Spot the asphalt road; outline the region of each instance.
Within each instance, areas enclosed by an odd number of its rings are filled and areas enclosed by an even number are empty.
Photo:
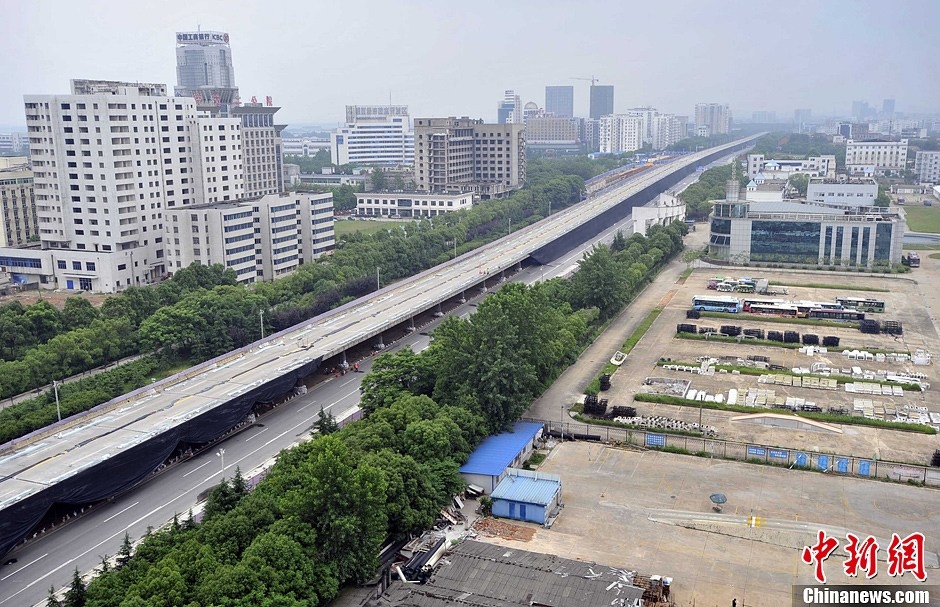
[[[297,397],[261,418],[258,423],[219,445],[224,451],[224,466],[217,447],[169,469],[127,493],[19,549],[7,556],[17,558],[17,563],[0,566],[0,606],[45,604],[49,586],[60,588],[69,583],[73,571],[89,572],[107,555],[113,555],[118,551],[126,532],[134,541],[144,535],[148,528],[159,528],[178,514],[182,519],[197,504],[199,496],[218,483],[223,475],[230,478],[238,466],[246,475],[251,471],[272,464],[278,452],[308,438],[321,407],[340,419],[359,404],[359,382],[371,368],[372,357],[360,361],[360,374],[352,373],[325,381],[303,396]],[[537,281],[571,274],[584,253],[599,242],[610,242],[618,230],[630,223],[630,217],[546,266],[526,268],[510,279],[531,284]],[[417,352],[426,348],[430,340],[426,333],[440,321],[436,320],[389,347],[391,352],[407,345]],[[450,312],[464,317],[470,314],[482,296],[475,290],[466,302]],[[693,173],[669,191],[679,191],[699,176]]]

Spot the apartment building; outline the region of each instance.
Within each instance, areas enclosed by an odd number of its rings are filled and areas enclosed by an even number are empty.
[[[860,141],[850,138],[846,143],[846,169],[850,174],[870,176],[887,172],[900,171],[906,168],[908,145],[908,139],[903,139],[896,141],[882,141],[870,140]]]
[[[731,113],[730,108],[727,104],[711,103],[700,103],[695,105],[695,126],[700,137],[704,132],[708,136],[731,133]]]
[[[37,220],[34,199],[33,174],[29,167],[27,157],[0,157],[0,247],[14,247],[24,245],[37,234]]]
[[[918,178],[921,183],[928,183],[935,184],[940,183],[940,151],[917,151],[915,158],[915,162],[914,171],[918,174]]]
[[[230,114],[241,121],[242,144],[244,175],[244,196],[251,198],[284,191],[283,172],[283,157],[281,133],[286,125],[275,125],[275,114],[281,108],[256,104],[246,104],[231,109]]]
[[[526,145],[525,130],[522,124],[486,124],[480,119],[450,117],[446,118],[415,118],[415,182],[417,191],[435,193],[455,193],[474,192],[482,198],[498,197],[525,184],[526,175]]]
[[[613,114],[601,117],[599,121],[599,138],[598,145],[600,153],[618,153],[635,151],[643,147],[643,137],[645,133],[645,126],[642,118],[623,114]]]
[[[553,116],[530,117],[526,123],[526,146],[577,146],[580,140],[579,135],[580,123],[579,119]]]

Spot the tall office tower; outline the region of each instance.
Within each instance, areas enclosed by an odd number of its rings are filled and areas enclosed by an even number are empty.
[[[807,123],[811,119],[812,115],[811,109],[795,109],[794,112],[794,123],[797,125],[801,125]]]
[[[697,133],[702,133],[704,128],[708,136],[730,133],[731,127],[731,113],[728,104],[710,103],[701,103],[695,105],[695,125]]]
[[[198,105],[211,105],[223,108],[223,113],[239,103],[238,89],[235,84],[235,79],[228,33],[207,31],[176,33],[177,83],[175,90],[176,97],[193,97]]]
[[[515,94],[514,90],[506,90],[504,94],[504,99],[498,103],[497,124],[523,124],[523,107],[521,101],[521,96]]]
[[[545,86],[545,109],[546,113],[553,114],[557,117],[566,118],[573,118],[573,108],[574,86]]]
[[[895,99],[884,99],[882,106],[882,117],[887,118],[893,118],[895,111]]]
[[[12,247],[25,245],[31,237],[37,234],[38,223],[34,198],[33,172],[29,169],[27,157],[0,157],[0,247]]]
[[[348,105],[346,109],[346,121],[344,126],[335,130],[331,135],[331,158],[333,163],[339,165],[353,163],[367,165],[414,165],[414,135],[412,128],[407,105]]]
[[[599,119],[603,116],[613,114],[614,112],[614,87],[611,85],[596,85],[592,84],[590,91],[590,118],[595,120]]]
[[[234,200],[243,196],[242,144],[240,119],[213,116],[198,110],[193,99],[167,96],[167,85],[103,81],[73,80],[71,95],[27,95],[24,99],[34,177],[35,198],[41,248],[28,261],[41,271],[45,288],[59,288],[109,292],[162,279],[167,272],[164,209],[208,202]]]
[[[481,119],[451,118],[423,118],[415,120],[415,183],[419,191],[435,193],[458,193],[471,191],[485,198],[497,197],[524,185],[526,177],[526,143],[524,126],[520,124],[485,124]]]
[[[870,109],[868,103],[865,101],[857,100],[852,102],[852,116],[857,119],[863,119],[868,117],[870,113]]]

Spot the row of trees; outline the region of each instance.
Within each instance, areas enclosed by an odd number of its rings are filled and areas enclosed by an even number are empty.
[[[70,594],[81,594],[84,607],[112,606],[295,605],[314,607],[332,600],[344,583],[364,581],[373,575],[382,543],[419,533],[433,523],[441,507],[464,487],[458,467],[485,436],[510,424],[573,359],[613,308],[603,313],[585,299],[586,308],[575,305],[577,275],[596,263],[594,278],[614,280],[632,256],[656,255],[655,249],[674,251],[685,226],[679,223],[654,230],[650,238],[620,236],[612,254],[601,247],[585,255],[574,280],[558,279],[533,285],[510,283],[484,300],[469,319],[449,318],[434,332],[431,346],[419,355],[407,350],[379,355],[361,387],[365,419],[281,453],[271,473],[249,494],[240,475],[211,493],[202,523],[196,524],[191,517],[145,537],[133,558],[120,557],[121,567],[109,570],[79,592],[74,579]],[[667,258],[650,261],[642,283]],[[597,275],[597,267],[607,267],[608,274]]]
[[[707,218],[712,208],[712,200],[725,199],[726,191],[726,185],[732,174],[732,163],[712,168],[704,171],[697,181],[683,190],[679,197],[686,205],[686,215],[689,219],[700,220]],[[751,179],[743,171],[737,170],[738,176],[742,191]]]

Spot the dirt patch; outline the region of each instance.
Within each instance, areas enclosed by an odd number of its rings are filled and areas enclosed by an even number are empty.
[[[479,520],[473,525],[473,529],[478,533],[486,537],[497,537],[508,540],[527,542],[531,540],[535,534],[535,529],[509,523],[495,518],[487,517]]]
[[[26,306],[33,304],[41,300],[45,301],[59,309],[64,309],[66,299],[73,297],[78,297],[88,300],[94,307],[100,307],[109,295],[105,294],[93,294],[82,292],[54,291],[37,291],[33,290],[8,295],[0,296],[0,305],[6,304],[17,301]]]

